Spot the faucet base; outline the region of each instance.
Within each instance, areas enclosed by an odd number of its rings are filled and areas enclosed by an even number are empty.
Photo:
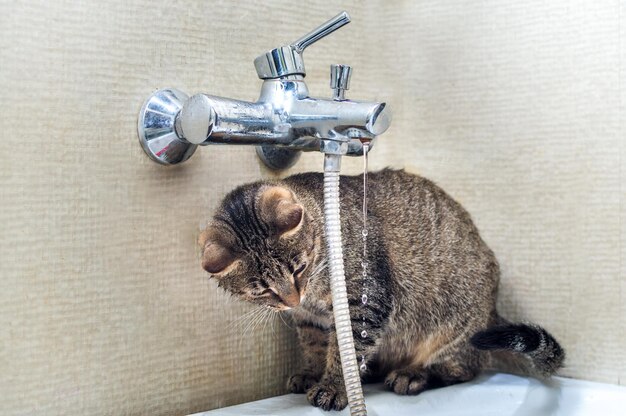
[[[283,170],[292,167],[299,159],[301,155],[301,151],[267,145],[261,145],[256,147],[256,154],[267,167],[273,170]]]
[[[175,130],[175,118],[189,97],[185,93],[173,88],[159,90],[154,93],[145,101],[139,114],[138,123],[138,134],[141,145],[146,154],[153,160],[164,165],[173,165],[183,162],[191,157],[196,150],[197,145],[182,141],[177,136]]]

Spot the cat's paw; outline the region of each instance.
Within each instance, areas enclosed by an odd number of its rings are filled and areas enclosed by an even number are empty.
[[[288,390],[292,393],[303,393],[307,392],[310,388],[318,382],[318,378],[317,378],[310,374],[304,373],[300,374],[296,374],[290,377],[288,381],[287,386]]]
[[[307,395],[308,401],[314,406],[322,408],[324,410],[342,410],[347,406],[348,401],[346,392],[342,382],[338,383],[326,383],[322,382],[315,385],[308,390]]]
[[[388,374],[385,380],[385,385],[391,390],[400,395],[415,395],[420,393],[426,389],[428,380],[426,371],[420,370],[400,369],[402,370],[394,370]]]

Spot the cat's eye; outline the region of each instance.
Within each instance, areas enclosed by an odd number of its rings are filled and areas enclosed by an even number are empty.
[[[307,266],[307,263],[303,263],[293,272],[293,276],[296,277],[298,277],[303,273]]]
[[[263,298],[270,297],[275,295],[275,292],[270,289],[264,289],[264,290],[253,292],[252,295],[258,298]]]

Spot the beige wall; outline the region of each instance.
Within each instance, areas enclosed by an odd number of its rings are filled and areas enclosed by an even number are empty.
[[[182,166],[167,170],[146,159],[136,140],[136,116],[143,99],[157,87],[175,86],[189,93],[201,91],[242,99],[255,99],[260,87],[251,60],[263,51],[296,38],[344,7],[352,13],[353,23],[306,52],[309,86],[315,96],[329,95],[327,73],[330,62],[349,62],[355,68],[349,97],[388,100],[395,108],[394,124],[372,154],[372,166],[406,166],[436,180],[468,208],[503,265],[501,309],[509,317],[540,322],[556,334],[570,353],[564,375],[618,384],[626,378],[626,203],[625,29],[625,2],[616,1],[434,2],[239,2],[135,1],[0,2],[0,119],[3,160],[0,166],[0,414],[183,414],[282,393],[284,382],[295,361],[292,334],[279,320],[244,334],[247,306],[228,300],[200,270],[195,242],[198,232],[223,194],[239,184],[272,175],[258,163],[252,148],[203,148]],[[319,170],[321,156],[309,154],[292,171]],[[360,160],[345,161],[346,172],[359,172]]]

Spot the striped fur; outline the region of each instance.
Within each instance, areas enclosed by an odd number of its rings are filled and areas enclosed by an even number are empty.
[[[473,335],[470,343],[479,350],[490,351],[509,351],[525,355],[530,358],[535,374],[545,377],[551,376],[561,367],[565,358],[565,352],[555,339],[545,329],[533,324],[504,324],[488,328]]]
[[[364,379],[384,379],[389,388],[399,394],[416,394],[426,389],[470,380],[493,363],[493,355],[508,354],[513,361],[521,355],[530,359],[526,369],[544,376],[552,374],[562,365],[563,351],[551,335],[536,325],[507,324],[496,312],[496,295],[500,272],[495,256],[481,238],[468,213],[434,183],[416,175],[389,169],[369,174],[369,193],[368,275],[362,277],[362,176],[343,176],[340,183],[342,226],[346,279],[357,355],[366,357],[367,371],[363,373]],[[324,241],[322,174],[306,173],[275,181],[263,181],[239,187],[227,195],[200,240],[203,250],[203,265],[225,290],[241,299],[288,314],[296,324],[302,355],[302,369],[287,382],[291,391],[305,393],[312,404],[327,410],[344,408],[347,404],[333,323],[332,307]],[[365,306],[361,302],[363,288],[367,289],[368,301]],[[360,335],[364,328],[368,336]]]

